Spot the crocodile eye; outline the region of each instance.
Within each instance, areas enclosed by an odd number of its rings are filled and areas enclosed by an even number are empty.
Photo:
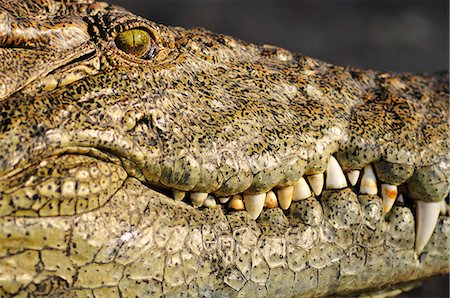
[[[126,53],[142,59],[149,59],[153,57],[156,51],[156,46],[149,32],[143,29],[131,29],[120,33],[115,39],[115,43],[117,47],[121,50]]]

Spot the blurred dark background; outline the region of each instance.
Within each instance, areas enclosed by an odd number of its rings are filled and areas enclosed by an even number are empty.
[[[201,26],[216,32],[227,34],[249,41],[261,44],[265,43],[279,46],[339,65],[349,65],[380,70],[420,72],[431,72],[448,69],[449,61],[449,19],[448,10],[449,2],[445,0],[339,0],[268,1],[220,0],[109,0],[151,20],[168,25],[187,27]]]
[[[445,0],[327,0],[278,1],[210,0],[109,0],[109,2],[122,6],[153,21],[173,26],[192,27],[204,27],[212,31],[231,35],[244,40],[260,44],[272,44],[338,65],[348,65],[379,70],[418,72],[433,72],[449,69],[449,2]],[[421,287],[399,297],[449,297],[449,275],[429,280]]]

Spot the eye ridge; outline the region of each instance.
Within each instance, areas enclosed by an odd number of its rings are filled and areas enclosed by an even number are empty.
[[[138,58],[147,60],[152,58],[155,55],[157,48],[153,41],[152,35],[148,31],[143,28],[133,28],[119,33],[115,39],[115,43],[118,49],[119,49],[127,54],[134,56]]]

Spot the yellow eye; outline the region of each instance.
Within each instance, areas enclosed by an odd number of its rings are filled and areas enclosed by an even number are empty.
[[[124,52],[131,55],[144,59],[148,59],[152,58],[156,50],[156,46],[153,42],[152,38],[149,32],[145,30],[141,29],[131,29],[120,33],[115,39],[115,43],[118,48]]]

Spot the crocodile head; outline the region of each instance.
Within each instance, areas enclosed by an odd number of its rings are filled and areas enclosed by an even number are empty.
[[[421,279],[448,272],[450,222],[446,200],[449,190],[448,74],[427,75],[395,74],[339,67],[271,46],[259,46],[199,29],[174,28],[160,25],[136,16],[116,6],[90,1],[10,1],[0,4],[0,228],[0,295],[26,294],[48,296],[88,295],[101,296],[251,296],[320,296],[375,291],[402,291]]]

